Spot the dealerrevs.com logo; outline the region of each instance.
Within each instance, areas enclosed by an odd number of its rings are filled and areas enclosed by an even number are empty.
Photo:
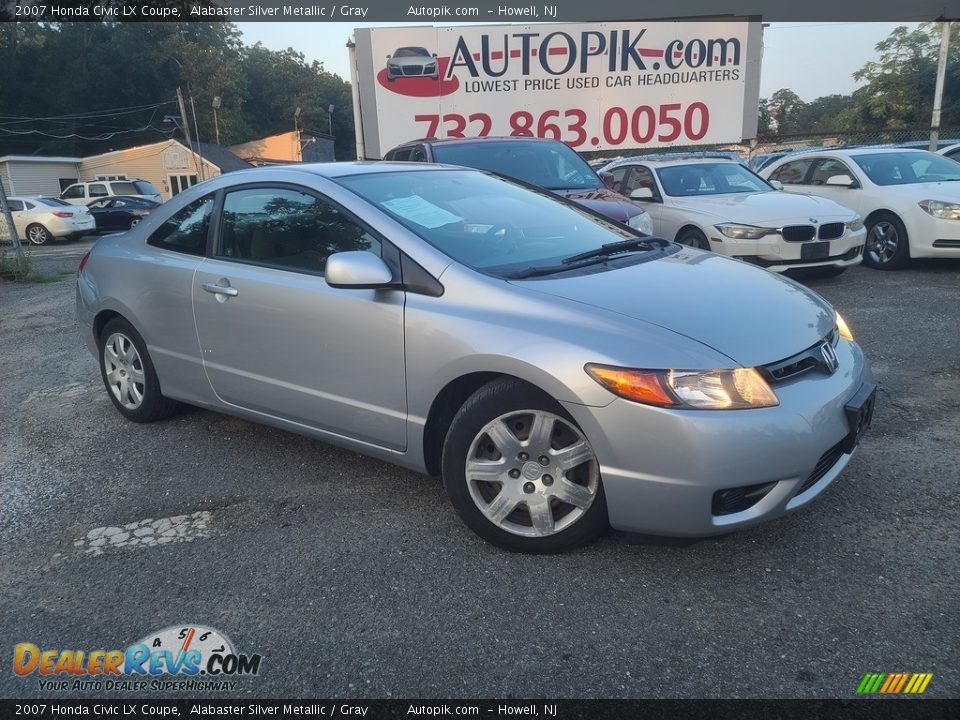
[[[124,649],[64,649],[44,649],[33,643],[25,642],[14,645],[13,672],[20,677],[38,677],[40,691],[178,690],[205,691],[234,690],[237,676],[257,676],[264,656],[257,654],[241,654],[236,651],[232,642],[220,631],[205,626],[186,625],[172,626],[148,635]]]

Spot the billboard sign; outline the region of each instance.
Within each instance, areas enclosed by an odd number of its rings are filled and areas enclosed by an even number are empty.
[[[375,159],[396,145],[416,138],[524,135],[559,139],[578,150],[618,150],[735,142],[756,135],[762,36],[762,24],[745,21],[635,22],[437,27],[369,28],[355,30],[353,69],[355,100],[359,100],[358,147]]]

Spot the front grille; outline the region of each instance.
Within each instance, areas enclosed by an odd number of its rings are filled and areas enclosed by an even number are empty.
[[[404,66],[402,69],[403,74],[407,76],[418,76],[423,74],[423,68],[416,66]]]
[[[796,494],[797,495],[801,494],[813,486],[827,474],[835,465],[839,460],[843,454],[843,441],[841,441],[826,452],[820,457],[814,470],[806,480],[800,487]]]
[[[816,228],[812,225],[796,225],[792,226],[786,226],[781,229],[781,234],[785,241],[792,242],[802,242],[810,240],[814,238],[816,233]]]
[[[820,226],[818,237],[822,240],[829,240],[838,238],[842,236],[845,230],[845,224],[841,222],[836,222],[834,223],[827,223]]]
[[[838,344],[839,338],[836,330],[832,330],[829,334],[812,346],[795,355],[775,363],[771,363],[762,367],[770,380],[775,383],[784,381],[820,367],[823,358],[819,348],[824,342],[828,342],[834,347]]]

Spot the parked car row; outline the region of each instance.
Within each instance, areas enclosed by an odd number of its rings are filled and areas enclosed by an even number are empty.
[[[34,245],[43,245],[55,240],[73,240],[91,234],[129,230],[157,208],[161,203],[139,197],[113,196],[92,201],[87,205],[73,205],[61,199],[48,197],[8,197],[8,205],[19,237]]]

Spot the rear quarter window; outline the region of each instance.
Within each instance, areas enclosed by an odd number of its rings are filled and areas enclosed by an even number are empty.
[[[148,245],[193,255],[205,255],[207,240],[214,202],[214,195],[208,195],[186,206],[165,221],[149,238]]]

